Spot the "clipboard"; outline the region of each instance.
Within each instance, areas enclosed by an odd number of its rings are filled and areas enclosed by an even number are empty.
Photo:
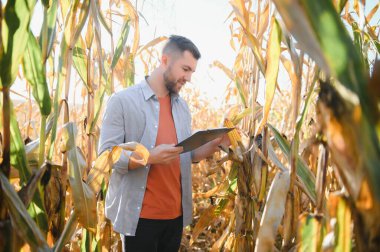
[[[181,146],[183,147],[183,153],[194,150],[195,149],[205,144],[210,141],[222,136],[235,128],[229,128],[225,127],[223,128],[219,128],[203,130],[198,131],[186,139],[177,144],[176,147]]]

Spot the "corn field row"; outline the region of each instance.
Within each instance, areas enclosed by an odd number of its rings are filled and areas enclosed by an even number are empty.
[[[360,0],[230,0],[231,11],[226,28],[231,30],[230,45],[237,54],[231,69],[216,59],[213,66],[223,71],[230,80],[225,99],[225,107],[218,111],[212,110],[207,101],[199,100],[196,91],[185,88],[181,94],[188,102],[193,115],[193,129],[224,125],[237,127],[229,135],[232,146],[193,167],[194,223],[185,229],[180,251],[378,251],[380,244],[380,124],[379,2]],[[0,251],[121,251],[121,241],[104,215],[104,200],[112,164],[118,160],[122,149],[118,146],[98,156],[96,152],[102,111],[109,96],[117,90],[134,84],[135,62],[142,61],[147,75],[158,62],[160,44],[166,37],[159,37],[144,45],[140,45],[139,12],[129,0],[92,1],[88,0],[42,0],[43,22],[39,35],[31,31],[30,22],[36,7],[36,0],[0,0],[0,70],[1,100]],[[27,96],[18,93],[11,86],[16,82],[23,82],[28,90]],[[145,150],[139,143],[130,143],[124,147],[137,152]],[[257,103],[260,88],[265,89],[265,103]],[[102,44],[102,36],[110,37],[110,50]],[[24,102],[11,101],[11,94],[23,97]],[[283,73],[289,78],[290,88],[284,88]],[[82,90],[80,97],[70,96],[72,90]],[[237,102],[231,106],[232,98],[237,98]]]

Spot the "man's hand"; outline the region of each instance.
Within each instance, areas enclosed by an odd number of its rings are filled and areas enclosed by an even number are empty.
[[[214,140],[213,141],[216,146],[221,146],[226,149],[231,145],[231,143],[227,133],[225,134],[221,137],[217,138]]]
[[[217,138],[198,148],[194,150],[194,152],[192,158],[192,162],[196,163],[197,162],[201,161],[201,160],[210,156],[215,152],[219,150],[219,146],[223,146],[224,148],[228,148],[231,144],[227,133],[221,137]]]
[[[148,164],[169,164],[173,159],[177,158],[182,151],[183,151],[183,147],[175,147],[174,144],[162,144],[150,150],[150,155],[148,159]]]

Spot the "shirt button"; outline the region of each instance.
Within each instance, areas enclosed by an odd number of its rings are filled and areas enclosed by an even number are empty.
[[[155,125],[155,129],[156,128],[159,126]]]
[[[146,187],[143,186],[140,188],[144,189]]]
[[[140,210],[140,207],[137,207],[138,210]]]

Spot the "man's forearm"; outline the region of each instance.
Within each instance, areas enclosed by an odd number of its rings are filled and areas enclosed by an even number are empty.
[[[192,156],[192,162],[196,163],[204,159],[213,155],[213,153],[214,153],[219,150],[219,146],[220,140],[216,139],[200,147],[195,150]]]

